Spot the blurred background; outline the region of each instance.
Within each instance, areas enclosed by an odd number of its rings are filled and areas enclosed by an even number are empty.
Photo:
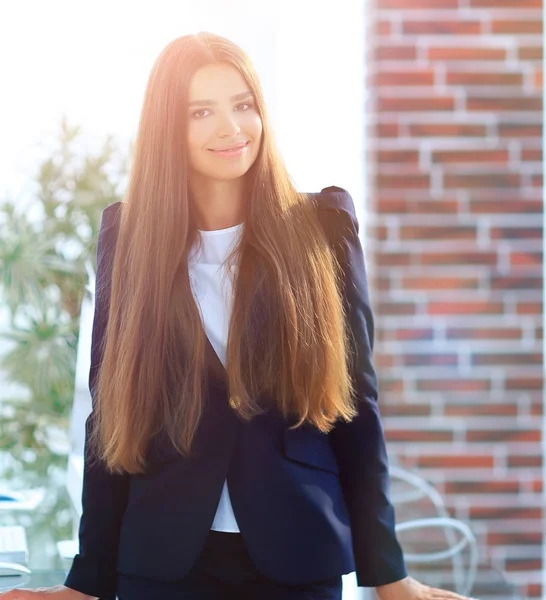
[[[259,72],[277,141],[297,188],[311,193],[333,184],[348,189],[356,203],[376,323],[375,362],[380,384],[380,405],[392,468],[392,490],[400,536],[410,574],[426,583],[482,598],[542,598],[546,581],[544,533],[543,256],[543,0],[297,0],[268,3],[244,1],[71,2],[67,0],[21,1],[0,7],[0,287],[0,561],[24,564],[33,573],[32,586],[60,583],[76,551],[82,475],[83,426],[91,405],[87,385],[97,232],[103,207],[122,199],[146,81],[159,51],[174,38],[205,29],[228,37],[247,51]],[[0,587],[14,585],[14,577],[0,577]],[[348,576],[344,598],[350,598],[352,582]]]

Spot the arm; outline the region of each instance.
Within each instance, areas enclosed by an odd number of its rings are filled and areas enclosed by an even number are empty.
[[[99,461],[93,461],[93,466],[89,464],[90,449],[87,439],[93,426],[94,416],[94,388],[102,356],[103,335],[107,323],[112,263],[118,228],[121,203],[117,202],[103,211],[97,246],[97,264],[95,306],[92,336],[89,384],[93,408],[86,421],[86,438],[84,450],[84,473],[82,499],[83,510],[79,528],[79,553],[74,557],[74,561],[65,581],[65,586],[92,597],[99,597],[103,600],[115,600],[117,552],[121,522],[127,501],[130,477],[126,474],[121,475],[108,473]]]
[[[403,580],[407,577],[402,550],[395,534],[395,513],[389,497],[389,485],[388,458],[378,404],[378,392],[377,379],[372,360],[374,337],[374,322],[370,304],[363,249],[358,236],[358,224],[351,195],[341,188],[334,187],[322,192],[319,197],[319,217],[342,269],[343,301],[352,338],[352,358],[350,370],[356,388],[358,415],[349,423],[339,420],[329,435],[340,469],[340,480],[350,517],[358,586],[377,587]]]

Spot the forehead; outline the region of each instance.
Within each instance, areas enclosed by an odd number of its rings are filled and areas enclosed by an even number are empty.
[[[236,68],[228,64],[219,63],[205,66],[198,70],[191,79],[188,94],[188,102],[195,100],[229,97],[248,88],[246,81]]]

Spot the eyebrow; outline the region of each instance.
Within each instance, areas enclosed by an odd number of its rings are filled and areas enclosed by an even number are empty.
[[[215,105],[218,103],[213,100],[196,100],[188,103],[188,107],[197,106],[204,106]],[[232,102],[246,98],[247,96],[251,96],[253,95],[251,91],[248,90],[241,93],[235,95],[230,98]]]

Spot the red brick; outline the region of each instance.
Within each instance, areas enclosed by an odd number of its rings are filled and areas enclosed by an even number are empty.
[[[526,595],[527,596],[531,598],[539,598],[543,599],[543,591],[542,586],[539,582],[535,584],[531,583],[526,586],[527,587],[526,591],[523,591]]]
[[[434,330],[431,328],[414,328],[408,329],[402,328],[398,328],[392,331],[384,338],[388,340],[391,339],[399,341],[417,341],[432,340],[434,336]]]
[[[434,240],[451,240],[455,239],[460,240],[476,240],[476,226],[409,226],[401,226],[399,236],[401,240],[419,240],[423,242]]]
[[[381,393],[402,393],[404,390],[404,381],[401,379],[397,379],[389,380],[381,379],[379,386]]]
[[[375,356],[374,361],[376,368],[382,369],[387,368],[391,368],[395,366],[395,360],[394,356],[385,354],[378,354],[379,355]]]
[[[542,188],[543,186],[543,179],[542,175],[532,175],[532,186],[535,188]]]
[[[540,429],[532,430],[526,430],[518,428],[514,429],[502,429],[480,430],[470,430],[466,432],[466,440],[469,442],[500,442],[504,443],[513,442],[541,442],[541,433]]]
[[[448,494],[517,494],[520,490],[520,485],[518,481],[503,480],[501,481],[448,481],[445,485],[445,492]]]
[[[373,286],[375,290],[382,291],[388,291],[392,288],[392,283],[390,277],[383,276],[382,274],[377,274],[373,279]],[[379,330],[378,335],[379,336],[382,330]],[[380,337],[377,338],[380,339]]]
[[[538,148],[534,149],[522,149],[522,160],[527,161],[542,162],[543,154],[541,149]]]
[[[429,416],[431,413],[431,408],[430,404],[400,404],[386,405],[384,402],[380,412],[384,416],[402,417],[400,416]]]
[[[456,72],[448,72],[446,78],[446,83],[450,85],[455,85],[470,86],[474,85],[483,86],[521,86],[523,83],[523,73],[510,73],[500,72],[502,73],[491,72],[487,73],[483,72],[471,72],[467,71],[463,72],[458,71]]]
[[[378,123],[376,126],[376,132],[378,137],[386,138],[389,137],[398,137],[399,133],[399,125],[396,123]]]
[[[414,315],[416,312],[416,305],[412,302],[398,302],[394,301],[390,302],[386,301],[380,303],[376,310],[377,314],[382,316],[393,315]]]
[[[494,457],[490,456],[476,455],[461,455],[441,454],[439,455],[422,455],[417,458],[417,466],[420,468],[468,468],[472,469],[481,468],[494,468]]]
[[[416,48],[412,45],[391,45],[381,44],[376,49],[376,56],[377,60],[415,60],[416,56]]]
[[[530,414],[533,416],[541,416],[541,418],[544,414],[544,406],[542,400],[539,402],[533,402],[531,405]]]
[[[493,33],[508,34],[516,34],[520,33],[525,34],[542,34],[543,29],[541,20],[507,20],[493,19],[491,29]]]
[[[458,8],[458,0],[413,0],[410,2],[407,0],[379,0],[378,4],[378,8],[383,9],[402,9],[406,10],[431,8],[435,9],[446,8]]]
[[[542,0],[470,0],[470,7],[497,8],[515,8],[519,9],[528,8],[542,8]]]
[[[506,377],[505,382],[505,390],[515,390],[519,391],[530,390],[542,390],[543,384],[543,377],[531,377],[527,376],[525,377]]]
[[[517,467],[542,467],[543,465],[542,457],[539,455],[514,455],[507,457],[507,463],[508,467],[512,468]]]
[[[532,275],[492,275],[490,281],[490,286],[492,290],[512,290],[516,289],[523,290],[543,290],[543,281],[542,276]]]
[[[535,70],[534,77],[534,84],[535,88],[539,91],[543,89],[543,73],[542,68],[538,68]]]
[[[490,230],[490,235],[493,240],[538,240],[542,239],[542,228],[536,227],[492,227]]]
[[[444,413],[447,416],[469,417],[474,416],[517,416],[518,412],[518,407],[514,404],[481,404],[475,401],[469,404],[445,404]]]
[[[419,137],[483,137],[486,135],[486,127],[482,125],[449,123],[420,123],[409,125],[409,132],[410,136]]]
[[[412,34],[423,35],[430,34],[434,35],[441,34],[449,34],[456,35],[467,34],[476,35],[481,32],[481,25],[479,21],[449,20],[408,20],[403,23],[402,30],[404,34]]]
[[[498,260],[496,252],[487,251],[475,251],[471,252],[465,251],[460,251],[456,252],[420,252],[420,263],[423,265],[433,266],[444,265],[454,265],[469,264],[487,266],[495,266]]]
[[[429,60],[435,60],[444,61],[455,60],[459,61],[466,60],[472,61],[479,60],[506,60],[506,50],[503,48],[492,48],[488,46],[482,47],[449,46],[447,47],[431,47],[428,51],[428,56]]]
[[[541,111],[542,105],[542,98],[538,96],[532,97],[513,96],[509,97],[467,97],[467,109],[470,111],[487,111],[491,112],[510,111]]]
[[[428,302],[428,313],[431,315],[461,315],[476,314],[499,315],[503,314],[504,310],[504,306],[502,302],[484,301],[469,301],[460,300],[456,301]]]
[[[424,70],[387,71],[385,70],[376,72],[372,83],[377,86],[405,86],[409,85],[414,86],[432,86],[434,83],[434,71],[430,69]]]
[[[526,46],[524,47],[520,47],[518,52],[518,56],[520,60],[543,60],[543,51],[542,46]]]
[[[442,430],[407,430],[409,429],[396,430],[390,429],[386,431],[386,436],[389,441],[397,442],[399,441],[421,443],[425,443],[448,442],[453,441],[453,432]]]
[[[522,571],[540,571],[542,568],[542,560],[539,558],[506,558],[505,560],[504,567],[507,572]]]
[[[543,306],[542,302],[518,302],[516,306],[516,314],[521,315],[541,315],[543,311]]]
[[[404,163],[417,164],[419,157],[419,152],[416,150],[381,150],[377,152],[376,156],[379,163]]]
[[[469,517],[472,519],[482,519],[503,521],[508,520],[512,520],[516,521],[522,519],[540,520],[542,517],[542,509],[534,506],[522,506],[520,502],[518,506],[513,506],[505,507],[496,505],[488,506],[470,506],[469,511]]]
[[[430,186],[430,174],[408,174],[404,175],[392,174],[377,174],[376,179],[376,183],[378,190],[389,189],[428,189]]]
[[[378,267],[385,267],[408,266],[411,264],[411,256],[406,252],[390,252],[381,250],[374,253],[375,261]]]
[[[432,379],[426,380],[418,380],[416,383],[416,388],[418,391],[439,392],[453,392],[458,391],[462,392],[469,391],[475,392],[488,391],[491,389],[491,381],[484,379],[479,380],[477,379],[440,379],[436,380]]]
[[[521,187],[521,179],[519,173],[508,173],[504,172],[488,173],[481,172],[477,174],[470,173],[466,174],[446,174],[444,178],[444,187],[448,189],[465,188],[496,188],[500,189],[517,188]]]
[[[540,139],[542,136],[542,128],[540,124],[532,123],[501,123],[498,127],[499,136],[503,138],[512,138],[516,139],[523,138],[527,138]]]
[[[383,241],[387,239],[388,237],[388,230],[386,226],[378,225],[369,228],[369,232],[373,238],[379,240]]]
[[[520,546],[541,544],[542,536],[541,532],[515,532],[503,533],[489,532],[487,535],[488,545],[501,545],[505,546],[514,545]]]
[[[542,252],[512,252],[510,256],[510,266],[542,266],[543,260],[543,256]]]
[[[462,339],[477,340],[481,339],[485,340],[504,339],[517,340],[522,338],[522,329],[518,327],[499,327],[492,328],[474,327],[451,327],[446,329],[446,339]]]
[[[408,276],[403,278],[402,283],[402,287],[407,290],[447,290],[470,289],[477,289],[479,286],[479,278],[474,276],[462,277],[464,276],[455,276],[449,277],[443,276],[426,277],[422,276],[418,277],[412,277]]]
[[[502,353],[474,354],[472,357],[472,365],[477,366],[512,366],[521,365],[523,366],[538,365],[542,364],[542,353],[527,353],[523,352],[519,353],[511,352],[509,353]]]
[[[489,214],[493,213],[502,214],[512,213],[517,214],[542,214],[543,208],[543,204],[542,200],[513,199],[507,200],[498,200],[492,199],[490,200],[470,200],[469,209],[470,213],[484,213]]]
[[[425,354],[418,354],[413,352],[410,354],[402,354],[401,357],[403,366],[408,367],[442,367],[440,366],[454,367],[458,365],[458,355],[451,353],[443,353],[437,352]]]
[[[379,35],[383,36],[390,35],[392,31],[391,21],[381,20],[377,23],[377,27],[376,30]]]
[[[434,151],[432,154],[432,160],[436,163],[479,163],[487,162],[494,163],[507,163],[509,159],[509,154],[507,149],[499,149],[497,150],[462,150]]]
[[[458,204],[457,200],[447,199],[444,196],[440,201],[436,200],[413,200],[406,197],[402,198],[398,198],[380,195],[376,203],[376,209],[379,214],[420,214],[424,213],[431,214],[454,214],[458,212]]]
[[[531,488],[533,493],[542,493],[544,489],[543,486],[543,481],[540,479],[533,479],[531,483],[532,484]]]
[[[532,123],[501,123],[498,127],[499,137],[516,138],[542,138],[542,127],[540,124]]]
[[[386,112],[426,111],[450,111],[454,110],[455,102],[454,97],[450,95],[448,96],[433,96],[411,97],[393,97],[379,96],[377,102],[379,112]]]

